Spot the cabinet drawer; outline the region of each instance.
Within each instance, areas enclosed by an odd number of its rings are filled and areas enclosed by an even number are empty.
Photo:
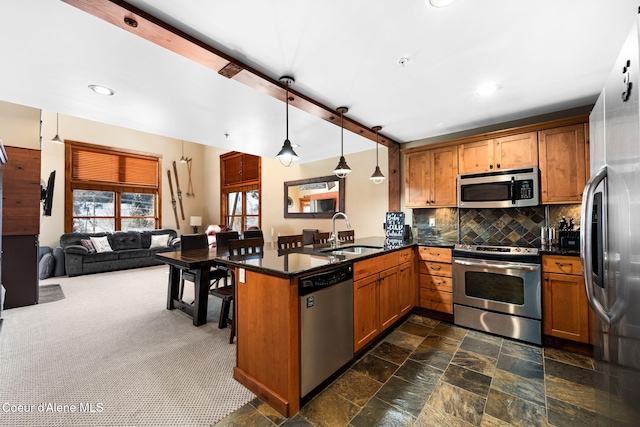
[[[398,257],[397,253],[393,252],[388,254],[373,257],[365,260],[354,262],[354,281],[380,272],[394,267],[398,265]]]
[[[449,263],[452,261],[452,250],[448,248],[424,247],[419,247],[419,255],[421,260],[428,261],[433,261]]]
[[[421,307],[430,309],[451,314],[453,313],[453,304],[452,293],[448,292],[440,291],[429,290],[422,288],[420,290],[420,303]]]
[[[545,255],[542,257],[543,263],[542,267],[544,273],[555,273],[577,275],[582,275],[582,270],[581,259],[578,257],[550,255]]]
[[[444,291],[448,292],[452,292],[452,279],[449,277],[445,277],[429,275],[421,274],[420,277],[420,287],[426,289]]]
[[[420,261],[420,274],[424,274],[433,275],[439,276],[452,277],[452,264],[424,261]]]
[[[413,257],[413,248],[406,248],[408,249],[403,249],[399,251],[398,252],[398,263],[400,264],[411,261]]]

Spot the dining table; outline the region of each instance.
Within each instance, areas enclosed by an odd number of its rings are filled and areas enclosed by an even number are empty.
[[[170,266],[169,272],[167,302],[167,310],[178,309],[192,317],[193,321],[193,325],[198,326],[205,324],[207,320],[208,298],[210,282],[210,270],[218,264],[218,254],[216,249],[196,249],[196,250],[165,252],[156,254],[156,259]],[[195,292],[193,305],[179,299],[179,284],[182,271],[188,271],[195,272]]]

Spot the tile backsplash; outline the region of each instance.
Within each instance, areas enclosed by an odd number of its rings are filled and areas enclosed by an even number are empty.
[[[560,219],[565,216],[567,220],[574,217],[576,230],[580,223],[580,205],[550,205],[522,208],[488,209],[461,209],[455,208],[413,209],[413,218],[414,236],[419,239],[442,238],[467,244],[526,246],[539,247],[541,244],[540,233],[542,226],[552,226],[557,227]]]
[[[544,205],[535,207],[495,209],[459,209],[460,223],[460,242],[467,244],[501,245],[516,246],[541,246],[540,232],[546,221]]]

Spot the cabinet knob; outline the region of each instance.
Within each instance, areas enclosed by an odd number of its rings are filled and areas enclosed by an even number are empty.
[[[489,167],[491,169],[493,169],[493,164],[490,164]]]
[[[500,168],[501,167],[500,164],[495,165],[498,167],[496,168]]]

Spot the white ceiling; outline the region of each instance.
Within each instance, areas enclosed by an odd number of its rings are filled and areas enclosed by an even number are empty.
[[[230,1],[128,0],[132,4],[275,79],[288,74],[296,79],[293,89],[333,109],[348,106],[347,116],[367,126],[383,125],[381,133],[401,143],[592,104],[601,89],[637,11],[639,0],[458,0],[447,8],[433,8],[427,0],[242,0]],[[90,15],[59,0],[1,0],[0,5],[0,100],[180,139],[270,157],[275,156],[285,137],[285,104]],[[289,136],[303,162],[339,156],[340,128],[292,107],[289,111]],[[345,155],[373,148],[373,142],[345,130]],[[491,97],[483,99],[474,93],[479,85],[491,82],[502,88]],[[102,97],[86,89],[89,84],[100,84],[116,89],[116,97]],[[402,56],[410,59],[404,68],[397,63]]]

